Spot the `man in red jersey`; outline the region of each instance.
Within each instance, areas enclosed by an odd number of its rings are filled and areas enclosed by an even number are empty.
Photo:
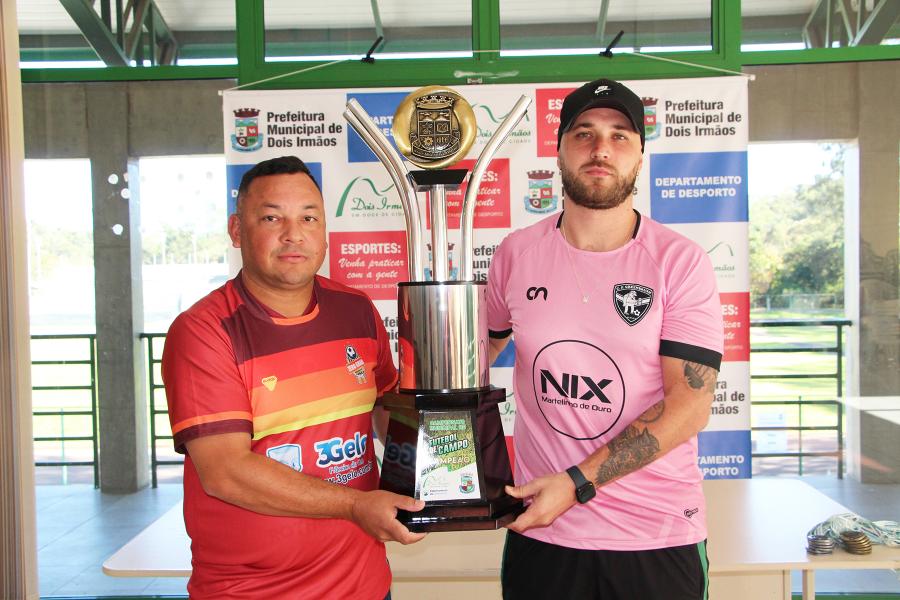
[[[187,587],[192,598],[351,598],[381,600],[389,596],[391,578],[383,542],[414,543],[425,535],[412,533],[395,518],[398,510],[421,510],[423,502],[378,489],[378,471],[374,454],[372,416],[376,398],[397,383],[384,325],[371,301],[362,293],[317,275],[327,248],[323,197],[304,162],[291,156],[261,162],[244,175],[240,185],[236,213],[229,217],[228,230],[234,246],[241,249],[243,266],[239,275],[192,306],[174,321],[167,335],[162,366],[176,451],[186,454],[184,476],[184,518],[192,543],[192,575]]]

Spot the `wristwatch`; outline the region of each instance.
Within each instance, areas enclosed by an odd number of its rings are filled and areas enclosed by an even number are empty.
[[[596,490],[594,485],[591,481],[587,480],[581,471],[577,466],[572,466],[565,471],[571,478],[575,484],[576,488],[576,499],[580,504],[584,504],[596,496]]]

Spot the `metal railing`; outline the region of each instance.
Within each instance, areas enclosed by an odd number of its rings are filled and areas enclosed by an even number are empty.
[[[851,325],[851,321],[844,319],[811,319],[807,320],[753,320],[750,327],[814,327],[829,326],[835,329],[834,344],[797,344],[751,348],[751,353],[831,353],[835,355],[835,368],[833,372],[792,373],[786,374],[772,373],[751,375],[751,379],[835,379],[835,399],[797,399],[752,400],[752,406],[796,406],[798,411],[797,425],[785,426],[753,426],[752,431],[797,431],[799,435],[799,448],[797,452],[754,452],[752,458],[797,458],[799,471],[802,476],[804,458],[830,456],[837,458],[839,479],[843,477],[843,405],[841,401],[843,394],[843,328]],[[91,441],[93,449],[93,461],[37,461],[35,466],[93,466],[95,488],[99,486],[98,452],[96,354],[96,336],[92,334],[74,334],[70,335],[33,335],[32,340],[83,339],[89,343],[89,358],[85,360],[48,360],[32,361],[32,365],[90,365],[90,382],[85,385],[49,386],[33,385],[33,391],[90,390],[91,402],[90,410],[35,410],[34,417],[58,416],[62,419],[73,416],[91,416],[91,435],[34,437],[35,442],[58,441],[64,444],[69,441]],[[141,333],[140,338],[146,341],[147,371],[149,395],[151,474],[153,487],[158,486],[158,467],[162,465],[180,465],[182,460],[159,459],[156,445],[162,441],[172,442],[172,434],[159,432],[156,424],[157,416],[168,416],[167,407],[157,408],[158,395],[164,392],[164,386],[157,374],[161,359],[156,355],[165,339],[164,333]],[[836,431],[837,451],[803,451],[802,431]],[[833,425],[803,426],[803,406],[828,405],[837,407],[837,422]]]
[[[81,385],[32,385],[32,392],[53,391],[90,391],[90,408],[71,410],[64,409],[54,410],[33,410],[33,418],[59,417],[60,423],[60,436],[34,436],[34,442],[61,442],[61,460],[39,460],[34,463],[36,467],[52,467],[91,466],[93,470],[94,487],[99,488],[99,459],[96,352],[96,334],[63,334],[59,335],[31,335],[31,341],[56,340],[84,340],[87,344],[87,359],[31,360],[31,366],[88,365],[89,374],[88,383]],[[92,446],[92,461],[65,460],[65,443],[77,441],[90,441]],[[90,416],[90,435],[65,435],[65,423],[68,418]]]
[[[158,484],[158,465],[181,465],[184,460],[159,459],[157,449],[158,441],[171,441],[174,437],[170,434],[160,434],[156,425],[156,418],[160,415],[168,416],[168,408],[157,408],[157,396],[160,392],[164,393],[164,383],[156,377],[157,365],[161,365],[161,359],[156,356],[155,349],[160,349],[165,340],[166,335],[162,333],[143,333],[139,335],[147,344],[147,367],[149,394],[151,472],[152,487],[156,488]]]
[[[759,426],[750,427],[752,431],[798,431],[798,450],[794,452],[754,452],[752,458],[797,458],[799,475],[803,475],[803,460],[807,457],[835,457],[837,461],[837,472],[839,480],[843,478],[844,462],[843,421],[843,403],[841,399],[843,395],[843,328],[851,326],[852,322],[846,319],[772,319],[772,320],[751,320],[751,327],[779,328],[784,327],[834,327],[835,335],[833,344],[809,343],[792,343],[788,345],[774,345],[755,348],[751,346],[751,353],[778,353],[782,354],[805,353],[832,353],[835,357],[835,368],[833,372],[791,373],[772,373],[751,375],[751,379],[756,380],[835,379],[835,398],[810,400],[800,396],[796,399],[752,400],[752,406],[796,406],[798,413],[797,425]],[[833,451],[803,451],[803,433],[807,431],[835,431],[837,449]],[[834,406],[836,410],[836,423],[832,425],[803,426],[803,407],[816,405]]]

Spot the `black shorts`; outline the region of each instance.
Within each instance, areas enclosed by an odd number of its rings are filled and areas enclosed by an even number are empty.
[[[564,547],[538,541],[508,530],[504,551],[501,576],[504,600],[575,600],[708,600],[708,565],[705,541],[697,544],[641,551],[582,550]]]

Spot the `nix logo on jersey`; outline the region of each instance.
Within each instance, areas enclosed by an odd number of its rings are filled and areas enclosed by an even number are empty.
[[[602,390],[613,381],[609,379],[602,379],[595,381],[591,376],[572,374],[563,372],[559,378],[552,373],[545,369],[540,369],[541,381],[541,390],[543,394],[548,394],[548,385],[558,393],[569,398],[583,400],[589,400],[596,397],[599,402],[606,404],[612,404]],[[583,387],[579,387],[579,382],[584,383]]]
[[[593,440],[609,432],[619,420],[624,409],[626,397],[622,373],[611,356],[597,346],[585,341],[568,339],[551,342],[539,351],[534,359],[532,377],[535,404],[549,427],[558,433],[579,440]]]
[[[621,283],[615,285],[613,289],[613,302],[617,312],[622,319],[630,326],[637,324],[647,313],[651,308],[654,294],[653,289],[648,287],[633,283]]]

